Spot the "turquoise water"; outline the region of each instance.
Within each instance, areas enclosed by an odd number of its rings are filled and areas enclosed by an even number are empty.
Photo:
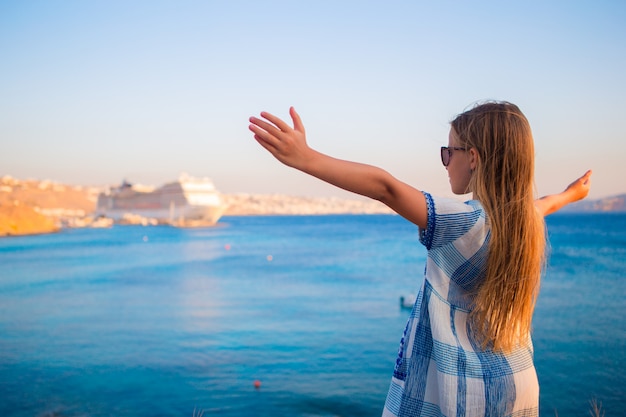
[[[212,229],[179,229],[167,227],[116,227],[109,229],[73,229],[58,234],[0,239],[0,416],[190,416],[204,409],[204,416],[380,416],[408,311],[399,308],[398,296],[417,291],[421,283],[426,252],[417,239],[416,228],[395,215],[364,216],[227,217]],[[551,266],[543,283],[534,321],[536,362],[541,388],[541,406],[543,415],[587,415],[591,398],[600,401],[608,416],[621,415],[626,383],[626,334],[624,298],[626,294],[626,215],[591,215],[557,214],[548,218],[552,247]]]

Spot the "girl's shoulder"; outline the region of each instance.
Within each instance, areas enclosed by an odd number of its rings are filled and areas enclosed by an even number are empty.
[[[473,239],[481,236],[485,237],[487,233],[486,226],[485,212],[479,201],[475,200],[462,201],[457,199],[442,197],[434,197],[429,194],[425,193],[428,209],[427,229],[420,229],[420,241],[429,250],[435,247],[439,247],[453,242],[462,240],[466,235]]]
[[[424,193],[427,201],[427,204],[434,214],[442,215],[460,213],[466,213],[478,211],[483,212],[484,210],[480,202],[481,201],[471,199],[463,201],[464,200],[447,197],[434,196],[428,193]]]

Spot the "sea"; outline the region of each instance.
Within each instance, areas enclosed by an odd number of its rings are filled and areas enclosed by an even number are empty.
[[[426,252],[419,242],[417,227],[395,215],[224,216],[215,227],[199,229],[166,227],[116,226],[106,229],[67,229],[54,234],[0,239],[0,417],[157,416],[379,416],[382,411],[403,330],[410,311],[401,307],[400,297],[415,295],[422,284]],[[550,248],[549,262],[535,311],[533,336],[542,416],[588,416],[594,404],[607,416],[626,416],[626,213],[557,213],[547,218]]]

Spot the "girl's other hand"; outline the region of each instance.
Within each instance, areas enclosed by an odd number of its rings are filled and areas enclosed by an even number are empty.
[[[573,182],[565,189],[565,193],[567,193],[570,197],[570,202],[578,201],[584,198],[588,195],[590,189],[591,183],[591,179],[592,171],[588,170],[585,174]]]

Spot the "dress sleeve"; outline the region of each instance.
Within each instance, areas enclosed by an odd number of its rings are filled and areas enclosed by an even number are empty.
[[[478,202],[474,200],[463,202],[453,199],[448,198],[434,197],[424,191],[426,200],[428,217],[426,229],[420,229],[420,242],[429,250],[436,247],[443,246],[458,239],[467,233],[479,221],[484,221],[484,211]]]
[[[430,249],[432,245],[432,241],[434,233],[435,227],[435,210],[434,201],[431,195],[427,192],[423,192],[426,201],[427,209],[427,225],[426,229],[419,228],[419,232],[420,242],[427,248],[425,249]]]

